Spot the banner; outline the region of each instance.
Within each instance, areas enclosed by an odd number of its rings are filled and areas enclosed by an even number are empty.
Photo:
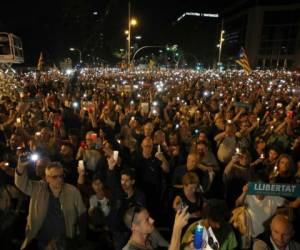
[[[269,183],[253,182],[249,182],[248,185],[248,190],[247,194],[252,195],[263,195],[274,196],[295,197],[300,197],[300,185],[298,184],[289,184],[275,183],[273,184]]]

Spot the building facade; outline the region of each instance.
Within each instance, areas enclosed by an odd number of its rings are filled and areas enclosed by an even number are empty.
[[[245,48],[252,68],[257,68],[266,69],[270,68],[275,69],[281,69],[286,68],[291,69],[300,68],[300,4],[298,0],[291,1],[287,0],[282,1],[280,0],[275,1],[265,0],[238,0],[226,6],[222,15],[224,20],[225,40],[223,48],[222,60],[228,67],[234,67],[237,56],[242,45]]]

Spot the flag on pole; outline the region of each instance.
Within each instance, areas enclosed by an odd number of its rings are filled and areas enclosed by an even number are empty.
[[[244,70],[247,74],[250,74],[252,70],[250,66],[248,58],[244,48],[242,46],[240,53],[239,52],[239,57],[237,61],[236,59],[236,63],[240,65]]]
[[[44,66],[44,61],[42,52],[41,51],[39,58],[37,68],[37,70],[42,70]]]

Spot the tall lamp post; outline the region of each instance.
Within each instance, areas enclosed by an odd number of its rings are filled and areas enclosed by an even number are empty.
[[[128,3],[128,35],[127,39],[128,45],[128,49],[127,53],[128,57],[127,60],[128,66],[130,66],[131,58],[131,26],[136,26],[137,24],[137,20],[133,18],[131,18],[131,9],[130,0]]]
[[[78,51],[79,53],[80,64],[81,62],[82,64],[82,54],[81,50],[77,48],[72,47],[68,49],[71,51]]]
[[[218,61],[218,65],[222,64],[221,63],[221,58],[222,48],[224,40],[225,40],[223,36],[224,36],[225,30],[222,29],[220,34],[220,38],[219,43],[217,46],[219,49]]]

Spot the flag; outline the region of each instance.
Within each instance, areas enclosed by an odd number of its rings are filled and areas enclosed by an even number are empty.
[[[242,46],[240,53],[239,52],[239,57],[237,61],[236,59],[236,63],[240,65],[244,70],[247,74],[250,74],[252,70],[251,69],[248,58],[245,51],[243,47]]]
[[[41,51],[40,56],[38,61],[37,70],[42,70],[44,66],[44,61],[42,52]]]

